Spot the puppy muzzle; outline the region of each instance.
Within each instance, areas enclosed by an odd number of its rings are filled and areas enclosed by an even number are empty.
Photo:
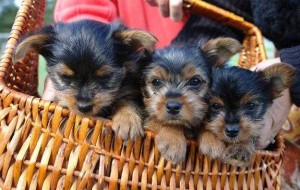
[[[90,102],[78,102],[77,104],[77,108],[80,112],[84,113],[88,113],[88,112],[92,111],[93,106],[92,105]]]
[[[237,137],[239,135],[240,129],[239,125],[235,124],[226,124],[225,128],[225,132],[228,137],[233,138]]]

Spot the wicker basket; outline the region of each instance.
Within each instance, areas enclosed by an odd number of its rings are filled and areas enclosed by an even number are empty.
[[[198,154],[198,149],[195,142],[189,143],[186,161],[181,165],[173,165],[161,157],[155,144],[151,133],[146,133],[145,137],[134,142],[123,143],[121,139],[115,137],[109,125],[101,121],[94,121],[69,113],[68,109],[63,109],[53,102],[43,100],[37,97],[37,54],[33,52],[28,53],[24,59],[16,64],[11,63],[12,54],[21,35],[42,26],[45,7],[45,0],[24,0],[18,13],[4,53],[1,59],[0,68],[0,160],[0,188],[5,189],[140,189],[263,189],[280,189],[280,170],[282,163],[283,150],[284,146],[282,136],[277,136],[276,144],[267,151],[261,151],[257,154],[248,168],[239,168],[220,163],[218,160],[211,160],[205,156]],[[246,35],[244,47],[239,60],[240,65],[247,68],[266,58],[262,37],[258,29],[237,16],[201,1],[186,1],[184,6],[191,11],[198,12],[206,16],[216,18],[220,21],[244,31]]]

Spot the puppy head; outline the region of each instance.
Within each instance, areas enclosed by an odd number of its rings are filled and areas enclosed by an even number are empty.
[[[96,115],[108,106],[110,106],[120,95],[118,92],[126,73],[138,72],[140,67],[135,65],[138,60],[152,53],[156,40],[152,35],[146,32],[138,30],[131,30],[118,23],[108,24],[92,21],[85,20],[68,24],[60,23],[45,27],[24,37],[18,46],[15,52],[15,61],[21,59],[29,50],[33,50],[39,53],[45,57],[47,61],[47,70],[57,92],[56,96],[60,102],[71,110],[80,114],[92,116]]]
[[[169,47],[158,51],[153,54],[151,62],[146,68],[144,72],[144,86],[143,91],[144,97],[144,101],[146,105],[146,109],[150,117],[154,118],[167,125],[178,125],[189,126],[192,124],[199,124],[204,116],[206,109],[206,104],[204,98],[207,93],[209,84],[210,67],[206,62],[198,49],[199,48],[191,48],[185,47],[181,48],[173,47]]]
[[[269,107],[272,103],[272,100],[280,96],[280,93],[285,89],[290,87],[295,72],[293,67],[292,67],[287,64],[277,64],[267,68],[263,71],[257,72],[252,72],[248,70],[236,67],[225,69],[215,69],[213,72],[213,79],[211,91],[211,96],[209,99],[209,112],[206,128],[214,133],[221,139],[227,142],[232,143],[247,141],[250,137],[254,138],[259,137],[261,128],[263,124],[263,117]]]

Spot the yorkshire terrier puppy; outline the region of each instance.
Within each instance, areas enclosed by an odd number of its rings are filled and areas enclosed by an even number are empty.
[[[187,138],[194,137],[195,132],[199,130],[206,113],[207,108],[207,104],[205,99],[208,92],[211,79],[211,61],[218,64],[222,64],[232,55],[240,50],[240,46],[239,42],[231,38],[219,38],[211,40],[204,44],[200,42],[198,47],[188,46],[172,46],[156,51],[152,56],[149,65],[144,69],[143,88],[144,100],[148,116],[144,127],[156,133],[155,142],[162,156],[173,163],[177,164],[184,160],[186,154]]]
[[[263,118],[265,114],[275,98],[279,97],[282,91],[290,87],[296,70],[292,66],[283,63],[274,65],[267,68],[263,71],[252,71],[237,67],[227,68],[217,68],[213,70],[212,79],[212,83],[209,100],[209,109],[205,126],[205,130],[200,134],[199,141],[199,147],[201,152],[213,158],[218,158],[227,163],[238,166],[245,167],[249,165],[253,154],[255,153],[258,141],[261,134],[261,129],[263,126]]]
[[[152,53],[157,40],[154,36],[144,31],[130,29],[119,23],[107,24],[89,20],[85,20],[71,23],[56,23],[42,28],[25,36],[18,45],[15,52],[15,61],[24,57],[28,50],[33,50],[44,56],[47,61],[47,71],[56,91],[56,100],[63,106],[68,107],[71,111],[84,116],[91,117],[112,117],[113,125],[113,130],[124,139],[133,139],[139,136],[143,135],[142,118],[139,104],[142,103],[142,95],[140,91],[138,76],[142,67],[136,64],[138,60],[142,60]]]

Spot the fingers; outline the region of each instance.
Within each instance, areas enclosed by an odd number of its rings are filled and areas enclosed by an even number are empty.
[[[149,5],[154,6],[159,6],[160,11],[162,16],[165,17],[169,17],[173,20],[176,21],[180,21],[183,17],[183,12],[182,8],[183,0],[146,0]]]
[[[264,61],[261,62],[255,66],[250,69],[253,71],[257,70],[259,71],[263,70],[268,67],[272,65],[277,63],[281,63],[281,62],[280,58],[273,58],[275,59],[271,59]]]
[[[157,0],[157,3],[160,9],[161,15],[164,17],[168,17],[170,16],[169,7],[169,0]]]
[[[158,0],[146,0],[147,3],[151,6],[158,6],[157,1]]]
[[[171,19],[175,21],[179,21],[181,20],[183,16],[183,12],[182,7],[183,0],[170,0],[169,9],[170,7],[170,15]]]

